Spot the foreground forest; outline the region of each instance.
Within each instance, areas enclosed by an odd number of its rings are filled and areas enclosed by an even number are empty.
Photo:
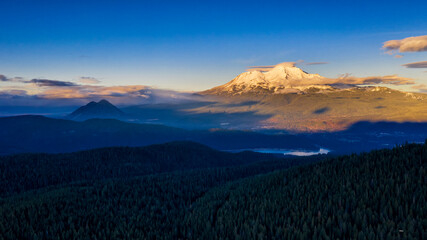
[[[1,158],[0,239],[425,239],[427,226],[427,207],[425,203],[427,195],[426,178],[427,144],[407,144],[389,149],[332,158],[322,156],[288,159],[275,158],[269,155],[246,153],[238,154],[224,153],[196,144],[187,142],[151,146],[144,148],[110,148],[67,154],[50,155],[42,154],[28,154]]]

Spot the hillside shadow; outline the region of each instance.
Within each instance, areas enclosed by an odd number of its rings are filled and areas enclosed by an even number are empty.
[[[244,101],[246,102],[237,103],[225,104],[221,106],[228,107],[237,107],[250,106],[255,105],[259,103],[258,101]]]
[[[329,107],[325,107],[318,109],[314,111],[313,110],[313,114],[323,114],[331,110]]]
[[[139,123],[153,123],[189,129],[218,128],[251,128],[258,123],[271,117],[273,115],[263,114],[259,114],[253,111],[238,112],[232,113],[224,111],[225,112],[197,112],[195,109],[206,107],[217,104],[219,102],[191,102],[193,103],[181,104],[152,104],[126,108],[123,109],[128,115],[131,121]],[[226,106],[230,107],[230,105],[239,106],[248,106],[258,103],[255,101],[247,101],[242,103],[232,104],[227,104]]]

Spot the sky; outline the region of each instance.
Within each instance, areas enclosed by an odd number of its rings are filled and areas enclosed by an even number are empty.
[[[383,48],[386,41],[427,36],[427,1],[230,1],[61,1],[23,1],[0,1],[2,19],[0,23],[0,77],[15,81],[0,81],[0,93],[11,95],[36,94],[54,87],[40,80],[52,80],[77,85],[88,85],[91,92],[108,91],[118,94],[129,92],[139,94],[144,88],[136,89],[131,86],[149,86],[153,88],[170,89],[182,91],[200,91],[228,82],[250,66],[274,65],[281,62],[301,62],[298,66],[309,73],[316,73],[329,78],[336,78],[344,74],[359,77],[396,75],[414,80],[414,85],[391,86],[397,89],[408,91],[427,91],[427,48],[410,51],[397,47]],[[117,85],[121,87],[121,92],[116,90]]]

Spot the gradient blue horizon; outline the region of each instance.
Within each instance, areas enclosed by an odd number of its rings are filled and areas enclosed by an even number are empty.
[[[270,65],[285,61],[329,62],[325,65],[300,66],[306,71],[332,77],[349,72],[356,76],[368,76],[398,74],[404,77],[414,78],[420,84],[427,84],[427,75],[423,69],[408,69],[400,66],[405,63],[427,60],[426,53],[405,53],[403,58],[397,59],[384,53],[381,48],[383,41],[427,34],[427,1],[357,1],[349,3],[341,1],[309,1],[291,2],[285,1],[264,3],[259,1],[161,1],[18,1],[1,1],[2,17],[0,24],[0,73],[10,77],[43,78],[67,81],[75,81],[82,76],[94,77],[100,80],[102,85],[142,85],[181,90],[202,90],[227,82],[251,65]]]

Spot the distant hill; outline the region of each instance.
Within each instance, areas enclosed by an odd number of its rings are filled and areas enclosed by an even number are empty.
[[[200,144],[192,142],[172,142],[167,144],[152,145],[144,147],[120,147],[104,148],[65,154],[28,154],[0,157],[0,171],[2,175],[0,179],[0,196],[23,191],[32,190],[55,185],[66,184],[79,181],[101,180],[111,178],[128,178],[164,172],[180,171],[193,169],[236,166],[277,159],[271,155],[251,152],[233,153],[221,152]]]
[[[271,135],[247,131],[215,130],[197,130],[193,131],[153,124],[143,124],[129,123],[111,119],[92,119],[81,122],[28,115],[22,116],[0,118],[0,154],[6,154],[35,152],[56,153],[70,152],[95,148],[115,146],[142,146],[173,141],[189,140],[201,143],[217,149],[226,150],[256,148],[312,149],[316,150],[320,149],[312,141],[305,137],[285,134]]]
[[[92,101],[86,105],[79,108],[67,116],[67,119],[80,121],[95,118],[119,119],[124,117],[125,116],[124,112],[123,112],[115,106],[106,100],[102,100],[98,102],[96,102]]]

